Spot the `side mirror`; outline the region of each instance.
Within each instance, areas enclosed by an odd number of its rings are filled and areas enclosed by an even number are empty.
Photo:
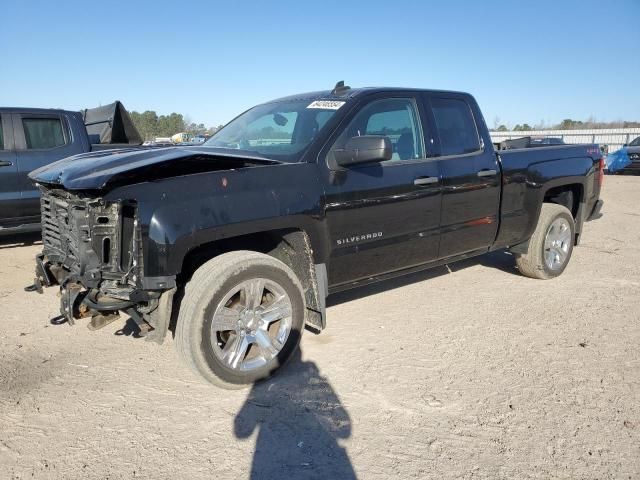
[[[337,164],[344,167],[352,165],[390,160],[392,157],[393,151],[391,142],[389,138],[384,136],[367,135],[369,136],[356,136],[348,140],[343,149],[336,149],[334,153]]]
[[[627,147],[628,145],[629,144],[625,143],[624,142],[623,147]]]

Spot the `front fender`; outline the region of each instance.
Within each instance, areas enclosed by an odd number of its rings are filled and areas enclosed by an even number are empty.
[[[326,249],[324,221],[320,204],[321,196],[320,184],[317,180],[316,166],[309,164],[282,164],[189,175],[136,185],[129,185],[111,193],[109,197],[136,200],[141,231],[145,277],[164,277],[177,275],[181,271],[183,260],[189,251],[205,243],[241,235],[278,229],[293,228],[304,230],[309,236],[315,255],[323,261]]]

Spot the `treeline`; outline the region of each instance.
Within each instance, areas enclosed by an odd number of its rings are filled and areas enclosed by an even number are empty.
[[[207,127],[202,123],[197,124],[191,121],[185,116],[174,112],[168,115],[159,115],[154,111],[139,112],[133,111],[130,114],[132,120],[137,129],[145,141],[151,141],[158,137],[170,137],[175,134],[185,132],[195,135],[211,135],[223,126]]]
[[[594,119],[589,119],[585,121],[566,119],[557,124],[547,125],[543,122],[532,126],[528,124],[516,124],[512,129],[504,124],[500,124],[497,118],[491,131],[513,131],[524,132],[534,130],[568,130],[591,129],[627,128],[640,127],[640,122],[636,121],[625,121],[603,122],[599,122]]]

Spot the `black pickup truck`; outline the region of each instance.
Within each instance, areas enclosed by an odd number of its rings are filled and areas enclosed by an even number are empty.
[[[111,104],[78,112],[55,109],[0,107],[0,235],[11,234],[40,230],[40,208],[39,191],[29,179],[28,175],[31,171],[61,159],[85,152],[108,149],[141,144],[142,140],[123,105],[117,101]]]
[[[99,328],[125,312],[149,339],[161,342],[169,329],[174,332],[177,349],[193,370],[212,383],[231,389],[268,376],[296,350],[305,325],[319,332],[325,327],[325,299],[329,293],[500,249],[511,249],[522,274],[543,280],[561,275],[582,235],[584,221],[600,216],[603,172],[600,149],[592,144],[494,151],[486,124],[473,97],[465,93],[393,88],[349,88],[340,83],[332,90],[296,95],[256,106],[234,119],[202,146],[88,153],[64,160],[30,174],[42,192],[43,253],[37,257],[34,291],[53,284],[61,287],[61,313],[71,323],[86,316],[92,329]]]

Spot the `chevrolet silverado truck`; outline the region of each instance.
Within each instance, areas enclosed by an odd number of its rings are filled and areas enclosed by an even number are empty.
[[[0,236],[33,231],[40,231],[40,207],[39,190],[27,176],[31,171],[59,160],[80,153],[141,144],[141,139],[127,112],[121,103],[117,101],[109,105],[77,112],[63,110],[35,108],[0,108]]]
[[[330,293],[502,249],[513,252],[522,275],[547,280],[563,273],[583,232],[585,221],[600,216],[603,163],[598,145],[566,145],[495,152],[485,122],[475,99],[467,93],[396,88],[349,88],[340,83],[332,90],[296,95],[261,104],[239,115],[201,146],[102,152],[73,156],[30,174],[41,190],[43,251],[36,259],[35,290],[58,284],[61,292],[61,314],[71,324],[85,317],[91,329],[101,328],[125,312],[147,338],[160,343],[171,330],[181,357],[205,380],[226,388],[240,387],[268,376],[286,361],[297,348],[305,326],[319,333],[326,325],[325,300]]]

